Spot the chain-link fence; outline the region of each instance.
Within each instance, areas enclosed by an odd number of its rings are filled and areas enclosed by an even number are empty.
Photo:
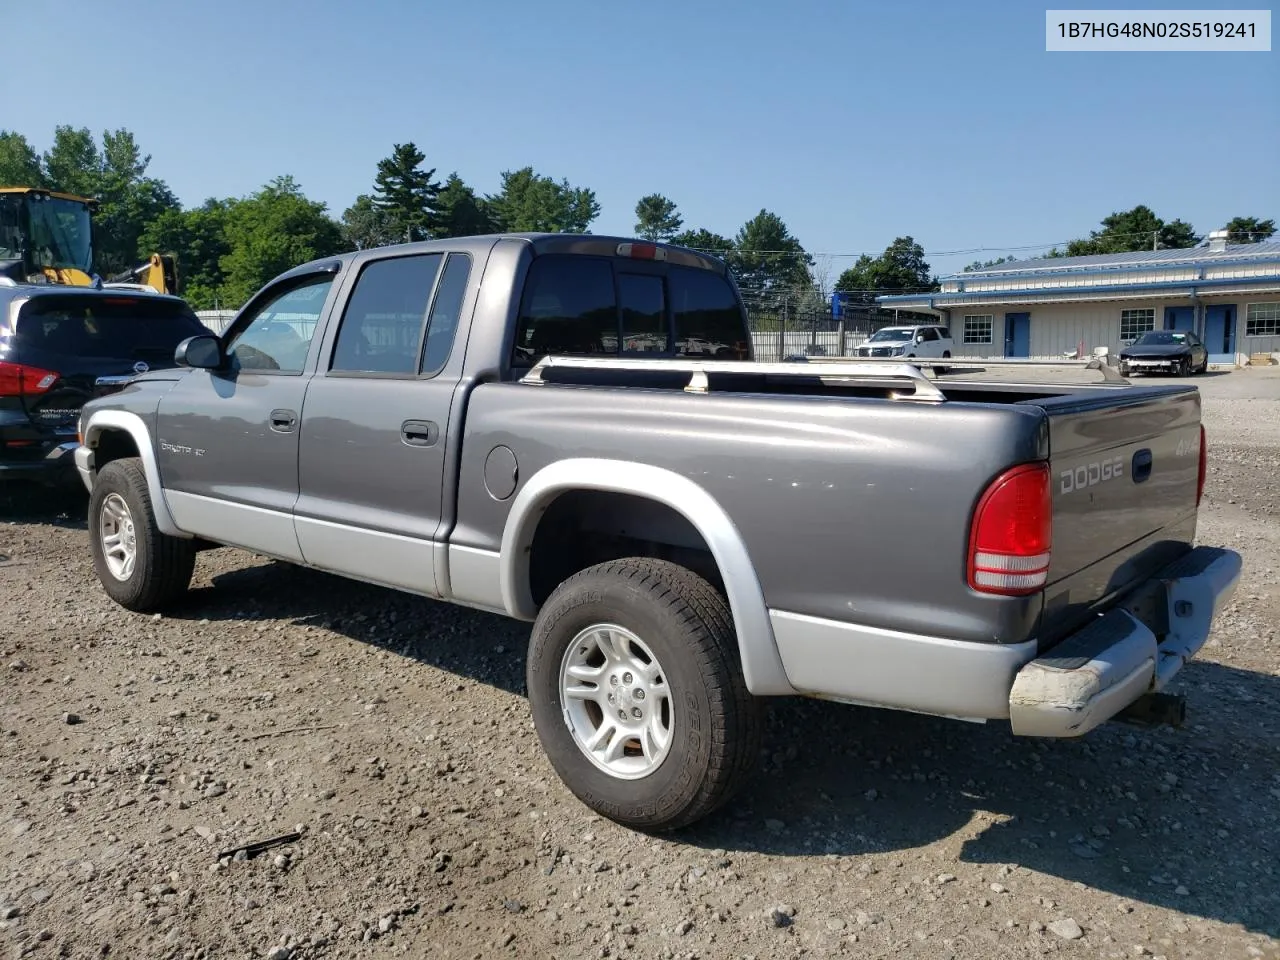
[[[851,356],[855,348],[877,330],[898,323],[935,323],[937,318],[902,313],[867,305],[844,304],[834,311],[830,299],[807,293],[796,295],[774,295],[767,297],[744,296],[757,361],[778,361],[790,356]]]

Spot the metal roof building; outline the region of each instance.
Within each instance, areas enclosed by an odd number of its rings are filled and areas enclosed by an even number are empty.
[[[1083,348],[1085,354],[1104,346],[1113,353],[1148,329],[1192,330],[1205,340],[1214,364],[1239,364],[1262,352],[1280,357],[1280,240],[1230,246],[1220,230],[1202,247],[1017,261],[943,278],[938,293],[877,297],[880,306],[937,314],[950,324],[959,355],[1056,358]]]

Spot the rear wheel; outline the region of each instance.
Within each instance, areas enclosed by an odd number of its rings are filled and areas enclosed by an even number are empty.
[[[527,666],[528,689],[536,732],[556,772],[568,788],[591,809],[623,825],[646,830],[674,829],[693,823],[726,803],[745,781],[754,764],[761,737],[761,705],[745,688],[728,602],[707,581],[677,564],[645,558],[630,558],[590,567],[561,584],[542,607],[533,630]]]
[[[106,593],[115,601],[130,610],[148,612],[166,607],[186,593],[193,573],[196,547],[192,541],[166,536],[157,528],[145,475],[138,458],[113,460],[99,472],[89,499],[88,524],[94,567]]]

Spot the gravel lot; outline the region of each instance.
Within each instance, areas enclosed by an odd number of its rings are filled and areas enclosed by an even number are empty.
[[[1241,550],[1247,567],[1236,601],[1177,686],[1189,699],[1189,726],[1152,732],[1111,725],[1079,741],[1015,741],[1004,728],[795,700],[773,704],[764,760],[752,785],[722,814],[681,835],[655,840],[590,815],[556,780],[538,748],[522,694],[526,627],[495,617],[340,580],[228,550],[202,554],[189,606],[171,618],[129,615],[108,601],[92,575],[80,500],[0,490],[0,944],[13,957],[647,957],[1114,957],[1280,958],[1280,368],[1201,377],[1211,455],[1201,539]],[[300,833],[251,859],[223,855],[248,842]]]

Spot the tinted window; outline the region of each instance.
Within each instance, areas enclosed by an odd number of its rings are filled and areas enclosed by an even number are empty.
[[[663,281],[660,276],[651,275],[622,274],[617,277],[622,319],[622,351],[629,353],[665,353],[668,349],[668,338]]]
[[[255,313],[245,326],[237,320],[238,332],[230,340],[227,352],[237,368],[296,374],[301,372],[329,290],[335,277],[327,275],[308,279],[273,297]]]
[[[923,328],[920,332],[923,337],[923,340],[927,342],[937,341],[939,338],[936,329],[932,328]]]
[[[343,315],[330,367],[332,371],[413,375],[417,373],[428,307],[443,255],[431,254],[373,261],[362,269]]]
[[[449,255],[431,310],[420,372],[426,374],[434,374],[442,368],[448,359],[454,339],[465,293],[471,262],[469,255],[456,253]]]
[[[744,317],[730,285],[724,277],[710,271],[672,266],[667,274],[675,328],[675,348],[678,356],[718,356],[725,358],[747,359],[748,338],[745,331]]]
[[[172,366],[174,349],[186,337],[210,333],[183,303],[124,297],[32,297],[22,309],[17,322],[13,343],[15,347],[52,352],[70,356],[139,360]]]
[[[516,365],[530,365],[545,355],[591,355],[618,353],[617,315],[612,268],[608,261],[586,257],[549,255],[537,258],[531,266],[523,297],[513,360]]]

